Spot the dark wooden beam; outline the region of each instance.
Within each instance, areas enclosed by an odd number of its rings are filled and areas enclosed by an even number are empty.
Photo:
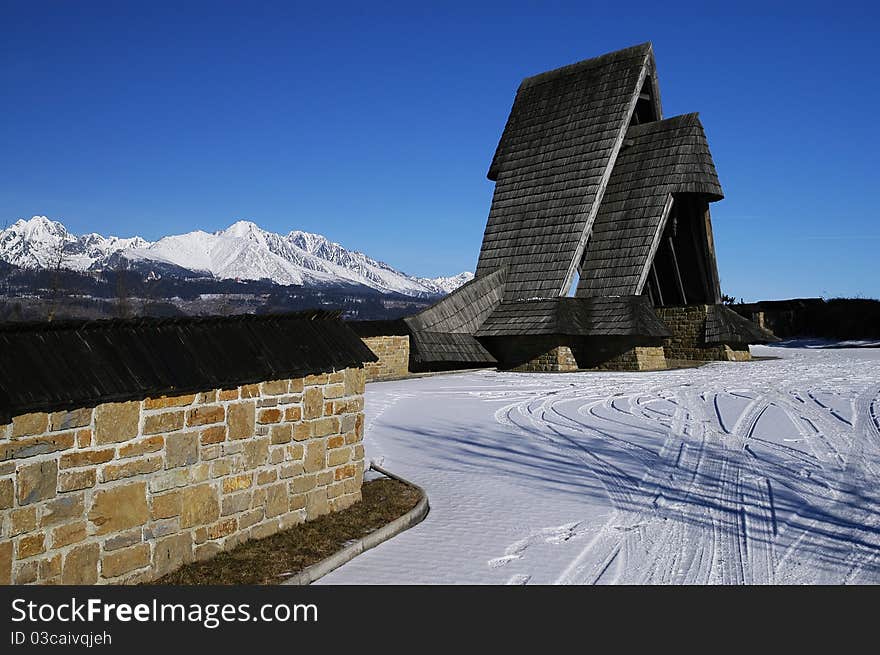
[[[668,244],[670,251],[674,270],[681,298],[682,304],[687,305],[687,299],[682,279],[674,246],[674,241],[671,235],[668,239]]]
[[[659,305],[661,306],[664,304],[663,297],[659,281],[659,278],[657,274],[655,265],[652,261],[650,272],[651,270],[651,279],[656,289],[657,293],[657,297],[659,301]]]

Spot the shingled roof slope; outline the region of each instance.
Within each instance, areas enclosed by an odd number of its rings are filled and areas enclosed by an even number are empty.
[[[162,395],[181,394],[356,367],[377,358],[335,313],[315,311],[280,315],[158,319],[139,319],[0,324],[0,423],[7,422],[11,416],[37,411],[51,411]]]
[[[502,268],[474,279],[454,291],[430,307],[414,315],[404,319],[412,331],[423,331],[472,334],[501,301],[505,282],[506,269]]]
[[[723,305],[709,305],[707,318],[704,330],[704,341],[709,344],[716,343],[741,345],[767,343],[780,340],[769,331],[763,329],[751,320],[741,316],[729,308]]]
[[[417,365],[440,364],[453,365],[457,364],[466,365],[489,365],[497,363],[495,358],[471,335],[462,333],[451,333],[420,331],[411,333],[410,342],[410,360]]]
[[[665,337],[671,334],[667,327],[658,319],[647,298],[643,296],[631,296],[612,298],[561,298],[501,303],[474,336],[482,337],[536,335]]]
[[[497,181],[476,271],[477,276],[506,265],[508,269],[505,291],[505,300],[559,296],[579,257],[617,150],[620,146],[645,77],[654,70],[652,45],[647,43],[525,79],[520,87],[489,171],[489,178]]]
[[[630,127],[616,161],[584,254],[576,296],[580,297],[640,294],[639,283],[651,261],[653,246],[660,239],[669,205],[671,193],[698,193],[707,196],[711,201],[720,200],[723,195],[702,125],[696,112],[660,121],[646,123]]]

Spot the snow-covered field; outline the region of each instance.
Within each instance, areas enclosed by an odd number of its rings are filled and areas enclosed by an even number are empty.
[[[778,356],[783,359],[742,363],[713,363],[697,369],[644,373],[518,374],[483,371],[367,385],[367,456],[426,488],[432,511],[423,523],[357,558],[321,580],[325,583],[489,583],[493,584],[688,583],[880,583],[880,350],[752,347],[753,354]]]

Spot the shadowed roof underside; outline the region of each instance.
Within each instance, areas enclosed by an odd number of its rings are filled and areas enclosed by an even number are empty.
[[[584,336],[619,336],[664,337],[672,335],[667,327],[658,319],[647,298],[643,296],[631,296],[612,298],[562,298],[502,303],[476,333],[476,337],[543,335]]]
[[[620,145],[646,75],[653,73],[653,56],[650,44],[643,44],[526,79],[520,87],[489,171],[489,178],[497,181],[476,272],[478,276],[506,265],[508,269],[504,293],[505,300],[555,297],[560,296],[578,260],[616,153]]]
[[[668,119],[630,127],[616,161],[584,254],[576,296],[606,296],[639,294],[638,284],[644,270],[650,263],[652,244],[659,239],[664,226],[665,212],[671,193],[701,193],[713,201],[720,200],[723,196],[703,128],[696,112]]]
[[[35,411],[50,411],[164,395],[183,394],[361,366],[365,362],[377,361],[375,356],[338,317],[338,313],[304,312],[281,315],[194,318],[73,321],[0,325],[0,424],[8,421],[12,416]]]

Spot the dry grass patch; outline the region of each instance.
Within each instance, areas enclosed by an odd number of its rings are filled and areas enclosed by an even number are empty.
[[[185,565],[179,569],[150,583],[161,585],[213,585],[278,584],[288,577],[344,548],[349,543],[370,533],[401,516],[413,508],[421,498],[420,492],[409,485],[387,478],[364,482],[362,489],[362,501],[340,512],[326,515],[263,539],[246,542],[230,551],[220,553],[209,560]]]

